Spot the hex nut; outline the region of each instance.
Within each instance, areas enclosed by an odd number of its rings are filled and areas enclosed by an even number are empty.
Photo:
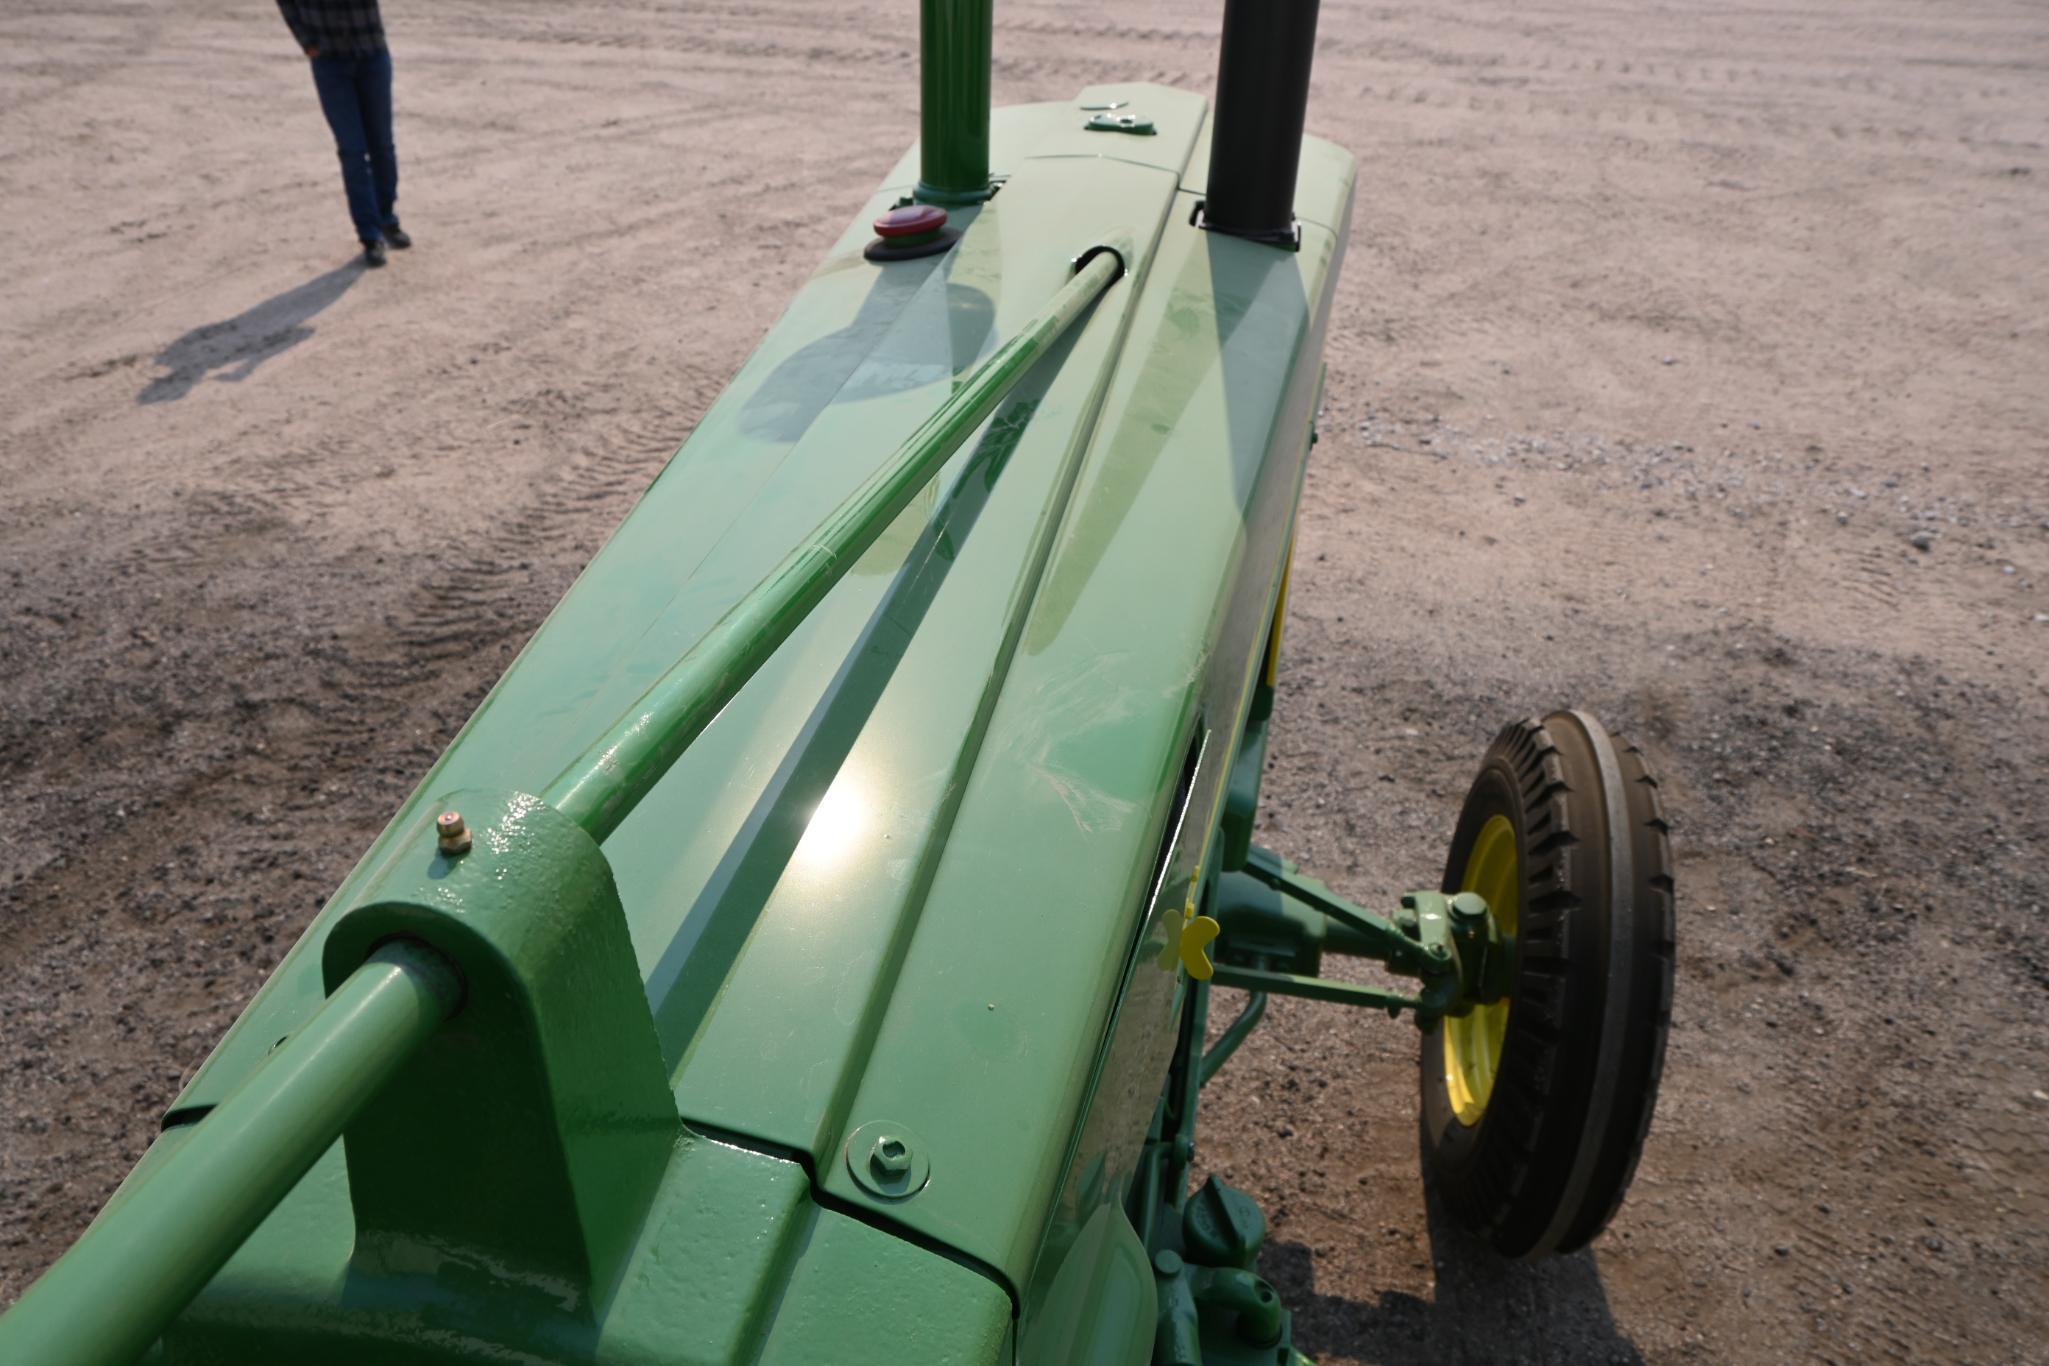
[[[893,1135],[883,1135],[876,1139],[870,1150],[870,1163],[877,1176],[885,1180],[902,1178],[911,1168],[911,1157],[909,1148],[901,1139]]]
[[[888,1121],[873,1121],[858,1128],[846,1140],[844,1159],[849,1174],[865,1194],[887,1201],[906,1200],[919,1193],[930,1179],[930,1163],[922,1142],[904,1126]]]

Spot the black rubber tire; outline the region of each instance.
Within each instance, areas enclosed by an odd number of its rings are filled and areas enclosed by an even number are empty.
[[[1670,1020],[1674,962],[1674,901],[1668,833],[1656,785],[1639,752],[1578,711],[1508,725],[1490,747],[1460,813],[1447,863],[1444,890],[1457,891],[1474,841],[1490,816],[1505,815],[1514,827],[1521,898],[1514,983],[1496,1078],[1484,1108],[1472,1125],[1459,1120],[1447,1088],[1441,1025],[1423,1035],[1421,1065],[1423,1143],[1441,1198],[1450,1214],[1511,1258],[1574,1251],[1590,1242],[1614,1215],[1632,1178],[1655,1105]]]

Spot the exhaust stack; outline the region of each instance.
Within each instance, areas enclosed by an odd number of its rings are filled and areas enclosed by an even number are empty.
[[[1293,207],[1315,38],[1319,0],[1226,0],[1203,220],[1205,228],[1264,242],[1291,245],[1297,240]]]

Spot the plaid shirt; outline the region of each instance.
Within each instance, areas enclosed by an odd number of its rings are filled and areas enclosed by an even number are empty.
[[[302,49],[309,49],[321,56],[367,56],[386,51],[386,40],[377,0],[276,0],[284,19]]]

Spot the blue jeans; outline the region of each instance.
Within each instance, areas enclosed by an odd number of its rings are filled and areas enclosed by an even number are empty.
[[[392,68],[388,51],[364,56],[318,56],[309,60],[321,105],[336,142],[349,210],[358,236],[366,245],[382,239],[385,229],[399,226],[394,209],[399,180],[392,128]]]

